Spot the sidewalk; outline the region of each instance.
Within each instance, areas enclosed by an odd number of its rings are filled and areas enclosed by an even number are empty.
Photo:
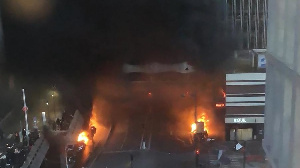
[[[235,143],[234,141],[227,141],[223,142],[215,143],[214,150],[224,150],[223,155],[230,159],[231,163],[228,165],[223,165],[220,167],[225,168],[238,168],[243,167],[244,158],[245,160],[246,163],[245,166],[247,168],[267,168],[268,165],[264,158],[265,156],[262,146],[260,141],[247,141],[246,143],[246,152],[244,157],[244,150],[240,149],[242,150],[237,151],[234,149]],[[210,154],[210,159],[215,160],[217,159],[217,155],[215,152]],[[239,144],[244,145],[245,144],[242,140]]]

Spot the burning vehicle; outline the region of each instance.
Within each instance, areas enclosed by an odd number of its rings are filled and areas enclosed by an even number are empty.
[[[84,151],[89,140],[87,132],[83,131],[78,135],[77,142],[75,144],[67,145],[66,149],[66,162],[69,166],[73,166],[76,162],[77,161],[82,157]]]

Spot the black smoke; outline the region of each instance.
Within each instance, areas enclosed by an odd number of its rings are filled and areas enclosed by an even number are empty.
[[[22,8],[23,3],[18,0],[2,0],[0,5],[3,19],[3,26],[5,37],[5,43],[6,61],[5,70],[16,75],[21,87],[46,87],[56,84],[58,88],[67,93],[64,101],[76,108],[89,109],[92,105],[96,82],[99,76],[108,75],[113,75],[118,78],[120,68],[124,62],[132,64],[143,64],[152,62],[173,63],[188,61],[201,70],[209,72],[216,70],[231,55],[234,48],[233,39],[228,32],[223,13],[222,4],[216,1],[206,0],[202,1],[190,0],[145,0],[131,1],[117,0],[113,1],[109,0],[67,0],[63,1],[51,0],[49,4],[32,5],[37,7],[41,6],[42,10],[28,10],[37,12],[29,15],[17,11],[27,12],[27,10],[16,10]],[[36,0],[30,0],[26,3],[36,3]]]

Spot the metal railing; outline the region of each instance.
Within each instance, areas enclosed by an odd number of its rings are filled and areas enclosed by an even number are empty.
[[[37,140],[36,141],[32,147],[25,161],[21,167],[22,168],[39,168],[41,165],[44,159],[49,148],[49,144],[48,143],[44,138],[45,137],[42,137]]]
[[[80,132],[82,128],[83,124],[84,121],[82,116],[78,110],[76,110],[76,111],[73,118],[71,122],[68,131],[67,129],[67,134],[65,138],[65,139],[67,143],[67,144],[73,142],[77,140],[76,138]]]
[[[75,143],[77,141],[77,137],[80,132],[82,129],[83,124],[84,120],[82,116],[78,110],[76,110],[76,111],[73,118],[71,122],[68,130],[67,131],[67,135],[65,136],[65,140],[67,145],[70,144]],[[61,168],[68,167],[68,165],[66,161],[66,153],[64,152],[60,157],[61,164]]]
[[[43,136],[37,140],[36,141],[32,147],[28,155],[21,168],[39,168],[41,165],[46,155],[49,148],[49,144],[48,143]],[[67,134],[65,137],[66,144],[68,144],[74,141],[78,135],[79,132],[81,131],[83,123],[83,118],[78,110],[75,113],[68,130],[67,129]],[[66,163],[64,157],[63,157],[62,161],[61,159],[62,165],[66,165]]]

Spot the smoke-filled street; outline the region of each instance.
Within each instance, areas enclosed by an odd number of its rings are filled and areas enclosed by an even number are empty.
[[[80,167],[87,165],[96,168],[190,168],[208,163],[210,156],[225,163],[227,158],[221,158],[222,152],[209,143],[215,142],[222,144],[227,140],[250,140],[262,137],[261,123],[258,127],[252,123],[247,124],[244,115],[229,114],[226,121],[226,91],[227,82],[235,92],[236,81],[226,82],[226,74],[238,61],[233,60],[237,55],[236,49],[245,43],[238,41],[243,35],[231,30],[232,26],[228,18],[236,16],[227,16],[229,8],[233,2],[223,2],[207,0],[200,1],[186,0],[141,0],[137,1],[85,0],[59,1],[31,0],[27,3],[19,0],[2,0],[0,4],[0,65],[1,85],[0,90],[4,97],[0,104],[7,104],[5,114],[15,110],[22,120],[16,119],[14,128],[26,128],[27,132],[34,127],[42,136],[47,143],[43,149],[45,156],[40,158],[41,167]],[[248,97],[239,99],[242,93],[232,93],[230,100],[234,107],[236,102],[243,104],[252,99]],[[258,64],[245,62],[241,67],[253,70],[245,67]],[[254,122],[261,122],[261,118],[250,118]],[[24,92],[20,95],[21,88],[26,90],[26,101]],[[260,97],[258,104],[263,104],[264,98]],[[249,80],[243,79],[243,84],[249,84]],[[259,78],[258,84],[262,84],[264,79]],[[8,104],[5,95],[13,102]],[[38,151],[31,156],[40,156]],[[26,113],[18,114],[21,109]],[[258,97],[265,94],[259,92]],[[238,25],[236,19],[233,25]],[[248,60],[258,60],[254,57]],[[231,146],[225,149],[231,151]],[[238,111],[252,111],[243,109]],[[23,97],[23,102],[18,102]],[[243,126],[239,127],[242,121]]]
[[[166,166],[170,163],[174,165],[178,164],[179,160],[177,163],[170,160],[177,158],[172,155],[180,156],[182,154],[192,156],[193,152],[192,137],[189,128],[189,126],[182,126],[188,128],[185,132],[183,129],[176,128],[176,119],[173,119],[173,124],[171,121],[173,116],[167,114],[170,109],[157,105],[158,106],[153,105],[154,93],[149,96],[146,91],[145,97],[146,96],[145,102],[136,102],[137,104],[131,108],[125,109],[120,109],[123,113],[123,117],[117,117],[112,128],[112,132],[104,149],[102,154],[97,159],[94,164],[94,167],[104,166],[111,167],[130,167],[131,155],[133,156],[133,164],[137,167],[144,165],[148,165],[148,167],[158,166],[156,165]],[[193,160],[193,157],[185,157],[180,160],[181,164]],[[118,159],[118,163],[114,161]],[[172,157],[168,154],[171,153]]]
[[[123,80],[104,79],[100,79],[97,84],[97,95],[93,103],[93,113],[96,117],[97,123],[101,123],[111,128],[111,132],[103,149],[94,162],[93,167],[105,166],[110,167],[129,167],[131,164],[131,156],[133,156],[132,165],[139,167],[148,162],[153,164],[145,164],[151,167],[165,167],[174,166],[176,167],[195,166],[195,157],[194,153],[195,147],[191,125],[194,123],[195,105],[199,119],[205,116],[205,127],[211,136],[220,138],[223,133],[224,126],[219,122],[214,104],[213,94],[218,80],[215,80],[202,74],[193,73],[176,76],[173,81],[167,81],[159,75],[151,75],[157,80],[149,81],[134,81],[128,80],[128,74],[122,74]],[[197,79],[188,79],[197,76],[207,80],[199,80],[198,84],[192,83]],[[193,88],[198,88],[197,99],[194,96]],[[148,77],[145,73],[143,76]],[[216,92],[217,97],[219,92]]]

